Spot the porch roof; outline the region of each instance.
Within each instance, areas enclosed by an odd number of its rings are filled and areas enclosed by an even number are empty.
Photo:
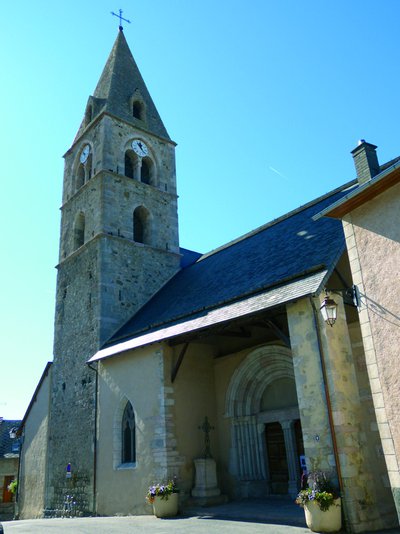
[[[92,357],[90,361],[95,361],[110,357],[135,348],[206,328],[277,306],[307,295],[319,292],[345,249],[345,244],[341,221],[325,218],[314,221],[313,216],[344,196],[352,182],[291,212],[216,250],[202,256],[181,270],[107,342],[99,352]]]
[[[91,362],[101,360],[143,346],[164,340],[173,338],[186,333],[198,331],[212,326],[248,316],[263,310],[266,310],[318,291],[328,274],[328,270],[324,269],[281,286],[272,288],[267,291],[215,309],[201,311],[185,319],[179,320],[159,328],[156,327],[143,334],[102,349],[89,360]]]

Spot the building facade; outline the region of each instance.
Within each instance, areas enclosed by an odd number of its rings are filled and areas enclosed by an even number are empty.
[[[383,439],[383,426],[370,369],[362,317],[346,299],[346,289],[354,283],[353,255],[347,248],[341,221],[320,215],[358,188],[357,179],[205,255],[179,248],[175,167],[175,143],[170,139],[120,30],[93,96],[89,100],[75,140],[65,156],[65,165],[55,320],[54,362],[37,395],[48,400],[33,406],[22,423],[25,434],[22,457],[20,516],[58,515],[65,505],[66,495],[72,495],[76,514],[124,514],[151,513],[144,499],[149,484],[179,478],[181,507],[192,499],[196,460],[204,455],[204,438],[201,427],[206,416],[211,425],[211,454],[216,463],[218,490],[232,500],[273,495],[292,498],[297,494],[303,469],[328,471],[341,490],[346,527],[354,533],[397,525],[396,509],[388,473],[388,445]],[[334,288],[339,315],[333,328],[325,323],[319,311],[326,289]],[[40,499],[34,500],[33,465],[40,461],[44,472],[38,483]]]
[[[16,432],[20,425],[21,421],[17,420],[5,420],[0,416],[0,520],[8,520],[13,519],[15,511],[15,493],[9,490],[10,484],[18,478],[18,471],[20,447],[19,439],[16,438]]]
[[[400,166],[398,158],[381,167],[378,162],[376,146],[362,140],[352,152],[357,172],[358,187],[345,198],[327,209],[323,214],[342,220],[353,279],[358,288],[360,296],[359,317],[365,354],[365,359],[381,441],[381,445],[387,468],[387,475],[399,516],[400,512],[400,432],[399,390],[400,370],[398,358],[399,329],[400,325],[400,308],[398,300],[398,289],[400,276],[400,231],[399,226],[400,200]]]

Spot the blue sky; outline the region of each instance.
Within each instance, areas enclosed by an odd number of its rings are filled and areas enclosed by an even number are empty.
[[[58,2],[21,0],[18,4],[3,0],[0,24],[0,61],[2,72],[0,88],[0,118],[2,260],[0,264],[1,317],[0,416],[7,418],[22,417],[47,361],[52,359],[54,300],[64,153],[72,142],[83,115],[88,96],[92,94],[118,32],[118,20],[109,14],[121,8],[132,23],[124,25],[125,35],[170,136],[179,144],[176,149],[181,246],[206,252],[354,178],[351,151],[361,137],[377,145],[381,164],[400,154],[400,136],[398,132],[400,3],[396,0],[338,0],[334,2],[310,0],[171,0],[121,1],[116,4],[103,0],[73,0]]]

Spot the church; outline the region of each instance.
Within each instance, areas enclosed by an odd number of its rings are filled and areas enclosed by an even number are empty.
[[[353,151],[356,179],[204,255],[179,246],[175,157],[175,143],[169,136],[120,29],[94,93],[88,99],[82,122],[65,158],[54,334],[54,359],[44,371],[22,423],[18,505],[20,519],[58,515],[69,499],[79,515],[151,514],[145,498],[149,485],[177,477],[181,508],[196,496],[196,460],[206,457],[214,461],[216,482],[203,493],[204,501],[221,496],[234,500],[273,496],[294,498],[299,490],[303,471],[327,470],[340,487],[345,525],[351,533],[397,526],[400,509],[399,340],[400,172],[400,158],[379,166],[375,146],[362,140]],[[204,422],[209,423],[209,443],[204,451]]]

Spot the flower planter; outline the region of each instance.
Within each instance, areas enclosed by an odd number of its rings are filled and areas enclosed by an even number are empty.
[[[155,516],[159,518],[170,517],[176,516],[178,512],[178,493],[171,493],[166,500],[160,496],[155,496],[153,502],[153,511]]]
[[[335,500],[333,505],[326,511],[321,511],[321,510],[317,502],[310,501],[304,504],[305,517],[307,526],[312,532],[338,532],[341,528],[341,499],[339,498]]]

